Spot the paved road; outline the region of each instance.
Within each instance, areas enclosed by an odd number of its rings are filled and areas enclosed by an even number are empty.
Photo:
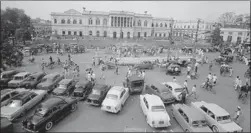
[[[54,132],[79,132],[83,131],[87,132],[91,131],[104,132],[116,132],[123,131],[126,126],[140,128],[144,128],[148,131],[156,130],[148,126],[142,113],[141,109],[139,105],[139,95],[134,96],[130,96],[125,105],[121,113],[117,114],[112,114],[105,112],[101,111],[100,107],[93,107],[88,105],[84,102],[80,102],[77,111],[71,114],[63,120],[56,125],[54,127],[51,131]],[[243,116],[241,117],[240,124],[246,133],[250,131],[250,103],[243,104],[236,99],[237,95],[233,88],[233,78],[227,77],[223,77],[219,76],[219,67],[215,66],[212,72],[217,74],[219,81],[216,87],[216,94],[197,88],[198,100],[201,100],[218,104],[224,108],[232,115],[238,106],[242,107]],[[163,70],[156,68],[153,70],[146,71],[146,80],[147,84],[158,84],[165,81],[171,81],[173,76],[166,76]],[[127,67],[120,67],[119,71],[120,75],[114,75],[114,70],[109,70],[105,72],[106,79],[104,80],[99,79],[98,82],[113,85],[121,85],[126,73]],[[89,53],[84,53],[86,54],[73,55],[73,60],[76,62],[83,62],[79,63],[81,72],[81,78],[85,77],[84,76],[84,71],[87,66],[91,66],[87,63],[91,61],[91,57],[95,54]],[[202,83],[209,72],[208,69],[208,65],[204,65],[199,68],[200,79],[196,80],[188,80],[189,91],[195,83],[198,87]],[[233,66],[235,71],[233,76],[234,78],[239,74],[244,82],[243,74],[245,72],[247,65],[234,63]],[[26,67],[20,68],[32,72],[39,71],[39,65],[32,64],[26,63]],[[162,130],[168,130],[172,129],[174,131],[179,132],[183,131],[174,119],[171,119],[171,127]],[[178,81],[182,84],[186,78],[184,71],[181,76],[176,77]],[[15,124],[15,131],[22,131],[20,121]],[[36,61],[40,60],[42,57],[47,61],[50,55],[46,55],[36,57]],[[95,72],[98,79],[100,76],[100,69],[95,67]],[[62,69],[45,70],[49,73],[56,71],[62,72]],[[61,60],[66,59],[66,56],[60,56]],[[213,54],[209,54],[209,59],[212,59]],[[171,107],[166,106],[168,113],[170,108]],[[27,114],[31,116],[31,113],[34,109]],[[56,55],[52,55],[55,60]],[[213,57],[217,57],[215,53]]]

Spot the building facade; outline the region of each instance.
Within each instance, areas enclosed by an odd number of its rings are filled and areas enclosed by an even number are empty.
[[[37,18],[32,20],[31,20],[34,27],[34,31],[36,36],[45,36],[50,35],[52,31],[51,22],[52,21],[47,20],[39,19],[41,18]]]
[[[223,40],[223,41],[228,42],[237,43],[250,42],[250,29],[244,28],[242,26],[236,25],[226,25],[222,28],[221,29],[221,36]]]
[[[168,37],[171,27],[172,18],[154,18],[151,14],[147,14],[147,11],[143,14],[139,14],[131,12],[121,11],[99,12],[101,11],[88,11],[83,8],[83,12],[81,13],[73,9],[60,13],[51,12],[51,18],[52,34],[55,34],[65,36],[92,36],[99,37],[122,38],[147,38],[155,36],[164,37]]]

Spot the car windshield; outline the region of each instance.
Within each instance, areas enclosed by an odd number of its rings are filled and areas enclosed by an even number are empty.
[[[21,76],[16,76],[15,75],[14,80],[23,80],[23,77]]]
[[[175,92],[182,92],[183,90],[183,88],[175,88]]]
[[[203,127],[207,126],[207,122],[205,120],[202,120],[198,121],[193,121],[192,123],[193,127]]]
[[[29,76],[27,79],[27,81],[34,81],[36,78],[32,76]]]
[[[21,107],[22,105],[22,101],[20,100],[13,100],[9,102],[8,107]]]
[[[230,115],[225,115],[227,116],[221,116],[217,117],[217,120],[218,122],[223,124],[226,123],[232,122]]]
[[[133,82],[132,83],[132,87],[140,87],[144,84],[143,83],[142,81],[135,81]]]
[[[47,112],[48,111],[42,108],[38,108],[35,113],[35,115],[42,117],[46,115]]]
[[[108,94],[107,97],[109,99],[117,100],[118,98],[118,96],[114,94]]]
[[[1,79],[8,78],[8,75],[1,75]]]
[[[165,107],[161,105],[157,106],[152,106],[151,110],[153,111],[151,112],[161,112],[165,111]]]
[[[57,87],[60,88],[65,89],[66,87],[66,85],[65,84],[61,84]]]
[[[94,89],[93,91],[92,89],[92,94],[97,95],[101,95],[101,91],[99,90]]]

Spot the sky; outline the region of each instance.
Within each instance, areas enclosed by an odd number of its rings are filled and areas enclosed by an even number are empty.
[[[237,14],[241,14],[250,13],[250,1],[1,1],[1,9],[6,9],[6,7],[17,8],[24,9],[25,13],[32,18],[40,18],[50,20],[50,12],[63,12],[70,9],[74,9],[82,13],[84,7],[89,11],[104,11],[108,12],[112,10],[121,11],[128,11],[136,13],[144,13],[145,10],[154,17],[168,18],[171,17],[177,20],[184,20],[186,21],[195,20],[200,17],[203,20],[212,22],[216,20],[222,13],[229,12],[234,12]]]

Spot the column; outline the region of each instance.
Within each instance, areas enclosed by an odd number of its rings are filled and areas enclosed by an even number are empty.
[[[121,18],[120,21],[120,26],[123,27],[123,17],[119,17]]]
[[[129,17],[127,17],[127,27],[129,27]]]
[[[113,16],[111,16],[111,27],[113,27]]]
[[[130,16],[130,27],[132,27],[132,18]]]
[[[117,26],[117,16],[115,16],[115,24],[114,22],[116,28]]]
[[[126,21],[127,23],[126,19],[128,18],[124,17],[124,26],[125,28],[127,24]]]

